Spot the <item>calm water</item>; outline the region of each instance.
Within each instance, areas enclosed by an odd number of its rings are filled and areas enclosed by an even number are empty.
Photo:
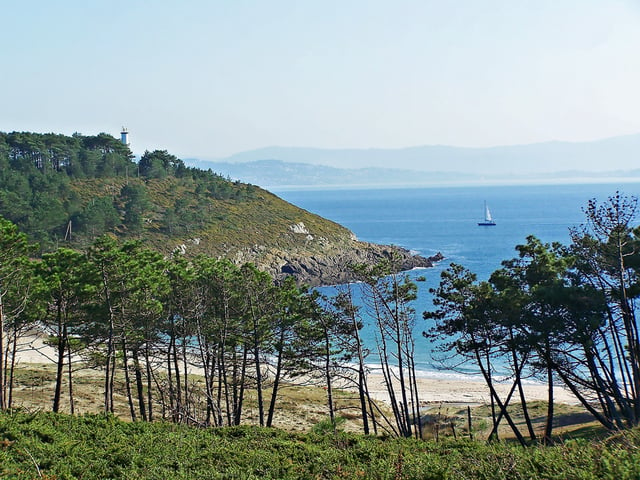
[[[584,220],[582,209],[591,197],[603,201],[618,190],[627,195],[640,196],[640,184],[629,183],[620,186],[611,184],[519,186],[337,190],[325,190],[273,191],[287,201],[345,226],[354,232],[360,240],[383,244],[399,245],[426,256],[441,252],[446,259],[434,268],[411,272],[413,276],[424,275],[428,281],[419,283],[419,297],[414,306],[417,312],[416,331],[417,344],[416,358],[419,369],[429,375],[434,375],[437,368],[431,354],[431,344],[420,335],[429,326],[421,317],[421,312],[433,308],[428,288],[438,286],[440,272],[451,262],[462,264],[484,280],[500,266],[501,261],[516,256],[515,245],[524,243],[527,235],[533,234],[545,242],[559,241],[569,243],[569,227],[580,225]],[[484,200],[488,203],[497,226],[481,227],[476,223],[484,218]],[[369,330],[370,342],[374,341]]]

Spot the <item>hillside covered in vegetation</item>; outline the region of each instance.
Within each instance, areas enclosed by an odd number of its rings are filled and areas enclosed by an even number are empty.
[[[357,241],[352,233],[342,226],[301,209],[256,186],[230,181],[215,173],[185,166],[183,161],[164,150],[146,151],[137,163],[128,147],[112,136],[102,133],[95,136],[0,132],[0,215],[14,223],[46,252],[63,245],[73,248],[83,248],[106,232],[125,239],[137,239],[165,254],[175,251],[192,256],[199,254],[230,259],[237,263],[253,262],[276,278],[290,274],[309,284],[334,283],[347,279],[346,265],[359,262],[373,263],[394,253],[402,258],[402,269],[429,265],[429,261],[398,248],[377,246]]]
[[[429,441],[401,438],[382,438],[341,433],[334,434],[318,429],[306,434],[287,433],[280,430],[241,426],[216,429],[201,429],[166,423],[125,423],[108,416],[89,416],[75,417],[66,415],[21,413],[12,415],[0,414],[0,475],[4,478],[90,479],[119,478],[154,479],[220,479],[224,478],[261,479],[474,479],[527,480],[550,479],[584,479],[615,480],[636,479],[640,474],[639,431],[626,432],[604,440],[573,440],[557,446],[538,446],[525,449],[502,443],[487,444],[465,440]]]

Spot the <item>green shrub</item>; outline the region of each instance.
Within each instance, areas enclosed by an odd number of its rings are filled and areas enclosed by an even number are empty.
[[[252,479],[345,479],[509,479],[640,479],[640,435],[638,431],[625,432],[603,441],[571,440],[559,445],[524,448],[506,443],[487,444],[473,441],[448,439],[439,443],[400,438],[378,438],[319,428],[307,434],[295,434],[276,429],[250,426],[201,429],[167,423],[122,422],[111,416],[98,415],[72,416],[48,413],[0,412],[0,478],[23,479],[41,478],[56,479],[215,479],[231,478]]]

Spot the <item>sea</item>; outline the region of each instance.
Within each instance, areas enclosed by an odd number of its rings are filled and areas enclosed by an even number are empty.
[[[433,309],[433,299],[428,289],[438,287],[441,272],[452,262],[462,265],[476,274],[479,280],[487,280],[492,272],[501,267],[501,261],[517,257],[515,246],[526,242],[526,237],[533,234],[546,243],[558,241],[567,245],[570,241],[569,229],[585,223],[584,209],[591,198],[602,203],[617,192],[630,196],[640,196],[640,183],[600,184],[579,184],[386,188],[339,188],[333,189],[274,187],[269,189],[288,202],[347,227],[362,241],[400,246],[423,256],[430,256],[440,252],[445,258],[432,268],[414,270],[408,273],[411,278],[425,277],[425,281],[418,282],[418,298],[413,304],[416,314],[414,336],[416,341],[415,356],[417,372],[424,377],[444,378],[474,375],[478,372],[470,365],[450,369],[456,359],[444,360],[434,345],[421,334],[432,325],[422,318],[422,312]],[[366,325],[363,331],[364,343],[375,353],[375,328]],[[478,226],[484,218],[485,201],[490,208],[496,226]],[[322,287],[321,292],[330,296],[337,292],[336,287]],[[379,360],[374,353],[366,360],[373,366],[379,364]]]

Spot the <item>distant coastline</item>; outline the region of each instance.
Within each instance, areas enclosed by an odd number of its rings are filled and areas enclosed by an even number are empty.
[[[201,169],[210,169],[217,174],[235,181],[257,185],[267,190],[287,190],[302,189],[307,190],[344,189],[451,187],[521,185],[548,185],[614,183],[629,183],[640,182],[640,169],[623,171],[615,170],[595,172],[579,171],[571,171],[525,175],[477,175],[442,171],[434,172],[416,171],[388,168],[345,169],[298,163],[290,163],[278,160],[259,161],[234,164],[191,160],[190,164]]]
[[[512,179],[508,180],[488,179],[483,181],[469,182],[430,183],[420,184],[416,183],[360,184],[309,184],[291,185],[287,184],[261,185],[264,189],[276,194],[287,191],[317,191],[350,190],[392,189],[446,188],[517,186],[574,185],[621,184],[640,183],[640,176],[610,177],[605,175],[600,177],[586,177],[539,179]]]
[[[614,182],[640,180],[640,171],[637,167],[637,156],[640,149],[640,133],[586,142],[567,142],[555,141],[521,145],[512,145],[478,148],[431,145],[392,149],[377,148],[361,149],[339,149],[292,147],[268,147],[238,153],[225,158],[184,158],[185,163],[213,171],[230,178],[266,187],[331,185],[337,186],[385,188],[389,186],[459,186],[506,184],[540,184]]]

